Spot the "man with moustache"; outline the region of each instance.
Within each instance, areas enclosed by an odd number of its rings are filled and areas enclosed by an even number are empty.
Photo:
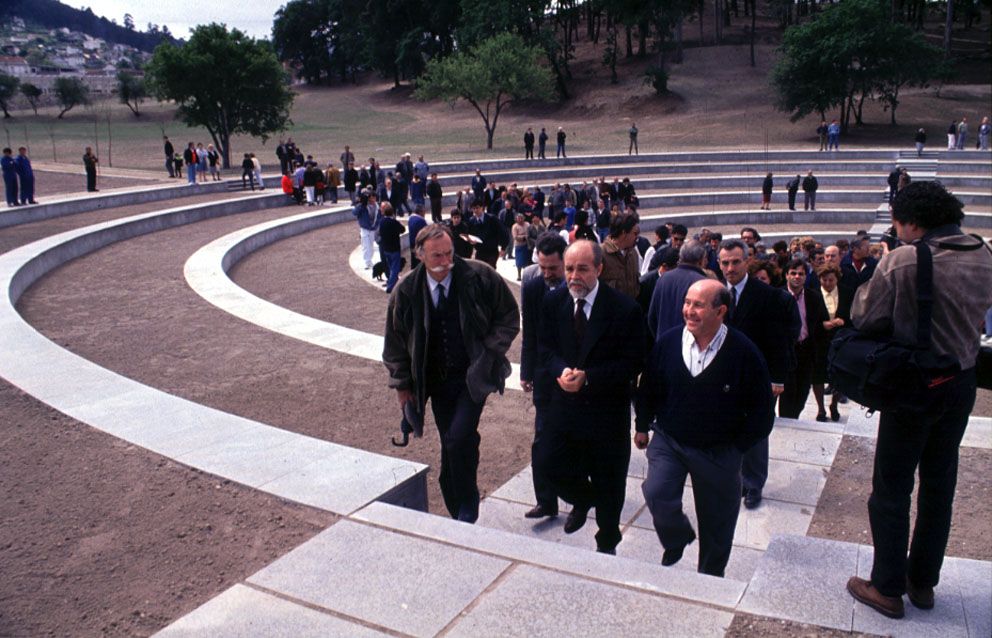
[[[419,233],[415,246],[417,256],[423,263],[396,286],[390,297],[386,320],[383,361],[389,373],[389,387],[396,390],[401,409],[409,404],[422,415],[429,399],[441,441],[440,489],[447,509],[452,518],[471,523],[477,521],[480,496],[477,483],[480,437],[477,429],[486,398],[492,392],[502,392],[511,368],[505,354],[519,330],[519,310],[513,295],[500,275],[485,265],[455,256],[450,230],[443,224],[432,224]]]
[[[595,507],[598,530],[596,535],[597,551],[614,555],[621,538],[619,522],[625,495],[626,476],[630,455],[630,405],[633,381],[642,368],[645,339],[645,324],[639,307],[633,299],[599,282],[603,265],[603,250],[598,243],[580,239],[569,246],[563,255],[567,286],[546,294],[542,305],[538,344],[545,382],[551,387],[546,426],[550,436],[547,466],[554,490],[573,507],[564,526],[565,534],[575,533],[585,524],[590,508]]]
[[[539,237],[536,244],[537,266],[541,276],[533,278],[523,284],[521,291],[522,325],[522,339],[520,376],[522,389],[526,392],[531,392],[535,409],[535,432],[531,450],[533,482],[536,500],[536,506],[524,514],[526,518],[555,517],[558,513],[558,498],[547,476],[547,469],[544,464],[547,459],[544,449],[547,444],[546,413],[554,380],[545,374],[538,355],[538,332],[541,307],[545,296],[561,287],[564,282],[564,254],[566,247],[566,241],[556,233],[546,233]]]

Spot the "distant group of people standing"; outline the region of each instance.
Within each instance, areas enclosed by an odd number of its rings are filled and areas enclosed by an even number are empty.
[[[546,130],[546,128],[542,127],[538,136],[536,137],[531,127],[528,127],[523,137],[525,153],[525,159],[534,159],[534,150],[536,140],[538,147],[537,159],[546,159],[546,147],[547,143],[550,138]],[[567,134],[563,127],[558,127],[556,135],[556,158],[567,158],[566,149]]]
[[[967,119],[967,117],[963,117],[959,120],[953,120],[949,126],[947,132],[947,150],[965,150],[967,145],[969,129]],[[990,125],[989,116],[983,118],[978,130],[978,136],[975,145],[975,149],[984,150],[989,150],[990,133],[992,133],[992,125]]]
[[[182,179],[183,175],[183,169],[185,165],[187,184],[192,185],[209,181],[221,181],[220,169],[221,161],[220,154],[211,143],[205,148],[202,143],[189,142],[186,148],[180,153],[176,152],[175,148],[167,136],[163,136],[163,147],[165,158],[165,165],[170,177]]]
[[[802,188],[804,195],[804,211],[816,210],[816,196],[819,186],[819,181],[810,169],[803,178],[798,174],[786,184],[788,203],[788,208],[791,212],[796,210],[796,202],[798,191]],[[772,172],[768,172],[762,182],[762,201],[760,209],[765,210],[770,210],[771,201],[774,185]]]
[[[26,147],[18,147],[18,154],[14,157],[12,149],[8,147],[3,149],[3,155],[0,161],[5,188],[6,201],[8,207],[37,204],[34,198],[34,188],[35,180],[33,171]]]

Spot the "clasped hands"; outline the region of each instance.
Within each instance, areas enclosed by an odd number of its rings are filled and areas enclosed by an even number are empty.
[[[575,393],[587,384],[587,379],[585,371],[565,367],[557,380],[558,385],[566,392]]]

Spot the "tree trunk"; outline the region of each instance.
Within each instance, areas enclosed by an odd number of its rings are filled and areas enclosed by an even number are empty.
[[[625,25],[626,37],[626,53],[625,57],[630,59],[634,55],[633,51],[632,36],[632,27],[629,25]]]
[[[648,25],[643,22],[638,25],[638,46],[637,57],[645,57],[647,50],[647,46],[646,41],[647,39]]]
[[[756,18],[756,10],[752,10],[751,13],[750,45],[750,65],[753,69],[756,65],[755,52],[755,40]]]
[[[952,31],[954,15],[954,0],[947,0],[946,7],[946,19],[943,45],[944,49],[944,59],[950,59],[952,46]]]
[[[704,27],[703,23],[705,11],[705,0],[699,0],[698,6],[699,26],[699,45],[702,46],[704,41]]]
[[[680,15],[676,23],[674,37],[675,35],[675,42],[676,46],[674,60],[675,64],[682,64],[684,55],[683,46],[683,19]]]
[[[721,0],[714,0],[714,22],[715,44],[722,44],[722,33],[723,29],[722,18],[722,5]]]

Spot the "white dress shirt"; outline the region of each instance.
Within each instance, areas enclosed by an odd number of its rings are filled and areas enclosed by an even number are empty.
[[[683,328],[682,347],[683,360],[692,377],[696,377],[703,372],[714,359],[725,340],[728,331],[725,324],[721,324],[719,329],[705,349],[700,349],[695,337],[687,328]]]
[[[588,320],[591,316],[591,310],[598,293],[599,284],[598,281],[594,287],[584,298],[586,303],[583,308],[583,310]],[[577,301],[577,297],[573,294],[573,301]],[[571,289],[568,290],[571,294]]]

